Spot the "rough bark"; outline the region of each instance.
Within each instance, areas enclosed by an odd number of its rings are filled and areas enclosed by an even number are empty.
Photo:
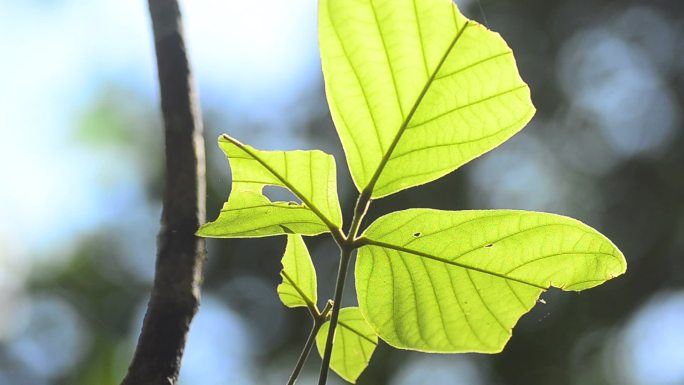
[[[165,135],[166,170],[161,227],[158,237],[158,248],[154,283],[136,350],[123,385],[176,385],[187,334],[191,321],[198,309],[203,262],[205,258],[204,242],[194,234],[205,218],[205,166],[201,116],[184,42],[180,12],[177,0],[149,0],[156,52]]]

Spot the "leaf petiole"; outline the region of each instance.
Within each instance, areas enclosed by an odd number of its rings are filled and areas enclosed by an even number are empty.
[[[307,339],[293,371],[286,385],[294,385],[312,349],[318,333],[320,329],[326,321],[328,315],[333,305],[332,301],[328,300],[323,310],[319,312],[317,308],[309,308],[313,321],[313,325],[310,333]]]
[[[341,305],[341,301],[347,272],[350,259],[353,248],[349,247],[343,247],[341,251],[340,262],[336,283],[332,312],[330,320],[330,327],[328,332],[324,354],[319,377],[319,385],[325,385],[327,380],[327,376],[329,369],[332,352],[333,342]]]
[[[371,191],[368,190],[361,193],[355,206],[354,214],[348,235],[345,237],[344,242],[338,242],[341,252],[332,310],[327,338],[319,378],[319,385],[325,385],[327,380],[332,352],[335,332],[339,315],[346,276],[352,253],[356,248],[355,240],[362,221],[367,212],[371,199]]]
[[[297,362],[295,367],[286,385],[294,385],[310,353],[315,341],[317,335],[324,322],[318,319],[314,319],[313,326],[302,351]]]

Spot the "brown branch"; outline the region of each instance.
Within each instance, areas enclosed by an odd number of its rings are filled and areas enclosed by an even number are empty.
[[[150,299],[135,354],[122,385],[176,385],[189,325],[199,306],[200,286],[205,252],[203,240],[195,236],[196,231],[205,218],[205,187],[204,144],[202,136],[202,122],[185,47],[179,6],[176,0],[149,0],[156,49],[161,101],[165,132],[166,175],[160,233],[158,237],[158,248],[155,277]]]

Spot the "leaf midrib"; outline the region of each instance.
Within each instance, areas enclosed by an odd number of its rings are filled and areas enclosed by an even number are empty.
[[[371,339],[354,328],[345,323],[345,322],[338,319],[338,323],[341,327],[342,326],[357,335],[361,338],[374,345],[377,345],[377,342]]]
[[[281,273],[282,275],[288,282],[297,292],[301,297],[309,308],[312,309],[316,309],[316,306],[310,298],[305,294],[304,293],[289,275],[283,270]]]
[[[315,213],[334,234],[340,228],[330,220],[308,199],[304,195],[257,155],[251,151],[248,147],[230,136],[224,134],[222,137],[242,150],[263,166],[265,168],[298,197],[310,210]]]
[[[382,159],[366,187],[362,191],[372,197],[373,190],[378,180],[398,143],[428,91],[435,80],[444,63],[458,41],[463,34],[466,28],[470,25],[470,21],[466,21],[461,29],[459,30],[449,46],[430,77],[419,94],[410,111],[402,123],[396,135]]]
[[[466,269],[490,275],[507,280],[513,281],[534,287],[540,289],[545,290],[549,287],[540,285],[520,279],[506,276],[502,274],[462,263],[453,261],[433,255],[419,251],[370,239],[366,238],[360,238],[361,247],[368,246],[375,246],[385,248],[418,256]]]

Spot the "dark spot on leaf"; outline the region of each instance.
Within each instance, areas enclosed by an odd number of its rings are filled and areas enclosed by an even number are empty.
[[[421,236],[422,234],[421,232],[417,232],[413,234],[414,238],[415,236],[416,238]]]
[[[488,248],[494,247],[493,246],[493,244],[489,243],[491,244],[488,244],[483,247]]]

